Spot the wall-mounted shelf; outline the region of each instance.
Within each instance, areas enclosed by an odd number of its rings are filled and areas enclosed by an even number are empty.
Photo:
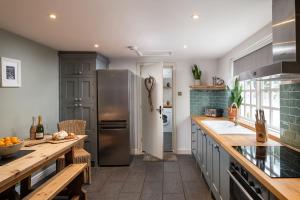
[[[194,85],[190,86],[190,89],[195,90],[226,90],[226,85],[217,86],[215,85]]]

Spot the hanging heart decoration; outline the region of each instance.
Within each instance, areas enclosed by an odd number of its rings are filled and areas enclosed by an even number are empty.
[[[144,83],[148,93],[148,102],[150,106],[150,110],[151,112],[155,109],[154,108],[152,100],[152,90],[155,83],[155,78],[151,76],[150,75],[147,79],[146,77]]]

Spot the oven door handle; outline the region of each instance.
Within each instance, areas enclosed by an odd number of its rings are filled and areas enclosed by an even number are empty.
[[[228,169],[227,172],[232,180],[236,183],[236,184],[246,196],[249,200],[253,200],[253,199],[250,195],[243,187],[240,183]]]

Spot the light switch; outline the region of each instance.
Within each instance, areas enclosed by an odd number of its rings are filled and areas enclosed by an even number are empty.
[[[180,90],[178,93],[178,96],[182,96],[182,92]]]

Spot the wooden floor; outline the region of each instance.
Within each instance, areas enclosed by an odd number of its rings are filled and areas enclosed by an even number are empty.
[[[85,187],[88,192],[88,199],[91,200],[210,200],[211,198],[208,188],[203,179],[192,157],[188,155],[177,155],[178,160],[175,162],[144,162],[142,156],[135,157],[130,167],[110,167],[92,168],[92,184]]]

